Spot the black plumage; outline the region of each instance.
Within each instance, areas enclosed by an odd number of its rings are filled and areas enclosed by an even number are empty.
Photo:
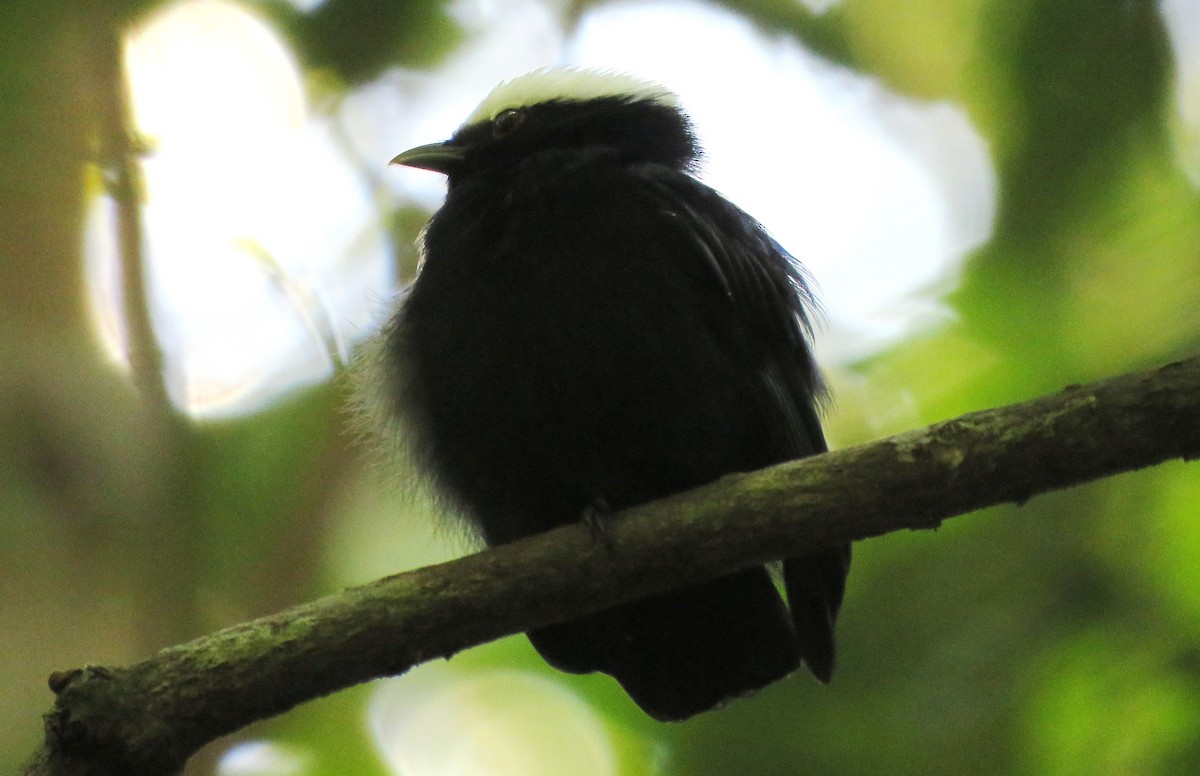
[[[578,521],[598,508],[617,510],[707,483],[729,472],[750,470],[826,450],[816,410],[824,389],[808,343],[812,300],[801,269],[755,220],[691,176],[699,153],[688,121],[668,93],[624,77],[553,69],[532,74],[500,87],[449,141],[404,152],[394,162],[446,172],[449,192],[424,234],[424,265],[385,335],[387,395],[408,428],[419,462],[491,546]],[[752,569],[531,632],[529,639],[550,664],[569,672],[603,671],[615,677],[646,713],[663,720],[683,719],[784,677],[803,661],[818,679],[829,681],[834,662],[833,631],[851,555],[848,547],[784,561],[785,605],[765,569]]]

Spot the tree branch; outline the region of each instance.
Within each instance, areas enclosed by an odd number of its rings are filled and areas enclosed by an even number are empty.
[[[46,744],[24,768],[27,776],[78,774],[152,776],[174,773],[205,742],[308,700],[377,677],[399,674],[420,663],[504,636],[763,562],[903,529],[932,528],[948,517],[1172,459],[1200,457],[1200,357],[1153,370],[1119,377],[1018,404],[971,414],[875,442],[720,480],[703,488],[623,512],[609,525],[608,542],[598,541],[580,524],[457,560],[390,577],[167,649],[136,665],[114,668],[89,667],[51,676],[56,706],[46,717]]]
[[[100,145],[99,161],[108,193],[114,204],[118,260],[121,276],[121,293],[127,355],[133,381],[150,408],[160,417],[170,417],[173,413],[164,373],[164,357],[152,320],[146,257],[143,248],[144,232],[142,214],[144,183],[140,157],[146,154],[145,139],[140,136],[135,125],[128,75],[125,70],[121,25],[112,15],[112,8],[96,7],[91,17],[96,26],[95,79]]]

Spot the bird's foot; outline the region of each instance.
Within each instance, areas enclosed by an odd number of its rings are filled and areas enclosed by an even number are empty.
[[[594,540],[602,542],[609,551],[615,550],[615,546],[606,524],[614,512],[604,498],[598,498],[584,508],[582,515],[582,521],[588,528]]]

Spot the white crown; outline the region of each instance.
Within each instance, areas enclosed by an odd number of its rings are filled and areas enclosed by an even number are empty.
[[[578,101],[607,97],[626,97],[636,100],[650,100],[677,109],[679,105],[676,95],[658,84],[616,71],[586,69],[567,67],[549,67],[539,69],[504,82],[493,89],[465,121],[467,125],[489,121],[505,110],[533,105],[553,100]]]

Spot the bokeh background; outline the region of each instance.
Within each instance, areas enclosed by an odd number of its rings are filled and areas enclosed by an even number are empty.
[[[437,175],[385,166],[397,151],[445,137],[497,81],[543,65],[572,64],[632,71],[679,91],[708,150],[704,178],[761,219],[814,274],[827,311],[818,346],[838,398],[827,421],[837,447],[1200,351],[1200,8],[1194,0],[785,0],[636,2],[303,0],[9,1],[0,4],[0,770],[11,771],[37,744],[49,672],[86,663],[129,663],[161,647],[352,584],[470,551],[470,544],[412,492],[412,482],[352,428],[346,366],[416,270],[414,237],[444,191]],[[801,675],[685,724],[663,726],[643,717],[608,678],[557,675],[518,636],[309,704],[210,746],[188,766],[193,776],[759,774],[1173,774],[1200,773],[1200,467],[1174,463],[951,521],[937,532],[895,534],[858,544],[841,624],[839,676],[826,688]],[[120,186],[120,147],[140,152],[140,184],[132,195]]]

